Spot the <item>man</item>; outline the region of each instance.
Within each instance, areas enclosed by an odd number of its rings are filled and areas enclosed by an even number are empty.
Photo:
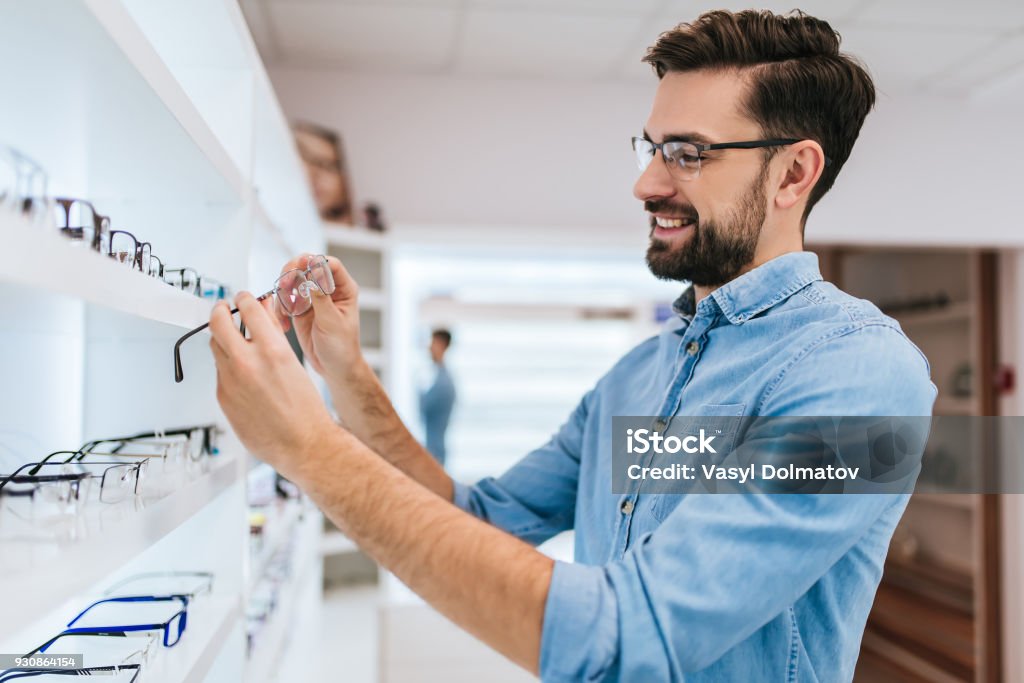
[[[420,411],[425,430],[425,446],[443,467],[446,459],[446,447],[445,436],[456,398],[454,382],[444,362],[444,357],[451,344],[451,333],[443,328],[432,331],[429,353],[434,367],[434,377],[429,387],[420,394],[419,399]]]
[[[611,417],[621,415],[682,416],[697,415],[822,416],[929,415],[935,395],[926,360],[890,318],[820,279],[815,255],[802,251],[804,222],[846,161],[875,96],[871,79],[859,65],[839,52],[839,37],[825,22],[802,15],[783,17],[764,12],[712,12],[661,36],[646,57],[661,78],[643,138],[634,143],[643,171],[633,190],[651,218],[650,269],[660,277],[693,282],[677,303],[678,317],[660,334],[632,350],[590,391],[553,439],[500,477],[469,487],[454,483],[405,430],[359,353],[355,282],[332,260],[339,285],[332,297],[314,295],[313,314],[293,321],[305,348],[323,370],[347,429],[336,427],[284,341],[276,320],[247,293],[237,299],[253,339],[246,343],[221,305],[211,315],[221,405],[245,445],[303,488],[350,537],[442,613],[506,656],[549,681],[849,681],[891,535],[908,499],[906,495],[615,495],[610,484]],[[552,561],[531,546],[571,527],[576,531],[576,565]]]

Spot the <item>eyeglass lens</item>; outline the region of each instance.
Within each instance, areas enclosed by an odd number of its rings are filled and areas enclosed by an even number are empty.
[[[335,283],[326,258],[322,256],[311,257],[305,270],[296,269],[287,272],[278,278],[275,288],[277,304],[279,312],[287,316],[296,316],[304,314],[312,307],[311,291],[314,286],[323,293],[329,295],[334,291]]]
[[[669,141],[660,146],[664,161],[670,173],[676,178],[689,179],[695,177],[699,174],[700,166],[700,153],[698,148],[692,143],[681,141]],[[643,138],[635,137],[633,141],[633,147],[638,165],[641,171],[645,171],[656,156],[657,149],[652,142]]]

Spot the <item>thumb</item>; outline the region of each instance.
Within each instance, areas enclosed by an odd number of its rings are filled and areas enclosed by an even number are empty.
[[[318,288],[313,288],[311,292],[312,307],[314,312],[314,323],[321,329],[330,332],[338,331],[342,318],[342,313],[332,300],[331,296],[323,294]]]

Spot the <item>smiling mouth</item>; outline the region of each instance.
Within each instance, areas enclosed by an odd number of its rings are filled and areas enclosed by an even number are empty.
[[[670,229],[688,227],[695,224],[695,220],[690,217],[665,217],[651,215],[652,228],[657,227]]]

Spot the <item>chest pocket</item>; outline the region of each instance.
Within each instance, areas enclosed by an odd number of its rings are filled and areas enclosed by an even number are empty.
[[[677,421],[684,421],[692,424],[695,431],[703,427],[707,430],[715,433],[715,448],[720,453],[727,453],[733,449],[741,420],[735,418],[743,417],[746,403],[735,403],[733,404],[701,404],[691,416],[677,416],[673,418],[673,426],[680,426]],[[662,522],[682,500],[685,494],[648,494],[651,499],[651,514],[657,522]],[[703,420],[699,418],[716,418],[729,418],[718,420]]]

